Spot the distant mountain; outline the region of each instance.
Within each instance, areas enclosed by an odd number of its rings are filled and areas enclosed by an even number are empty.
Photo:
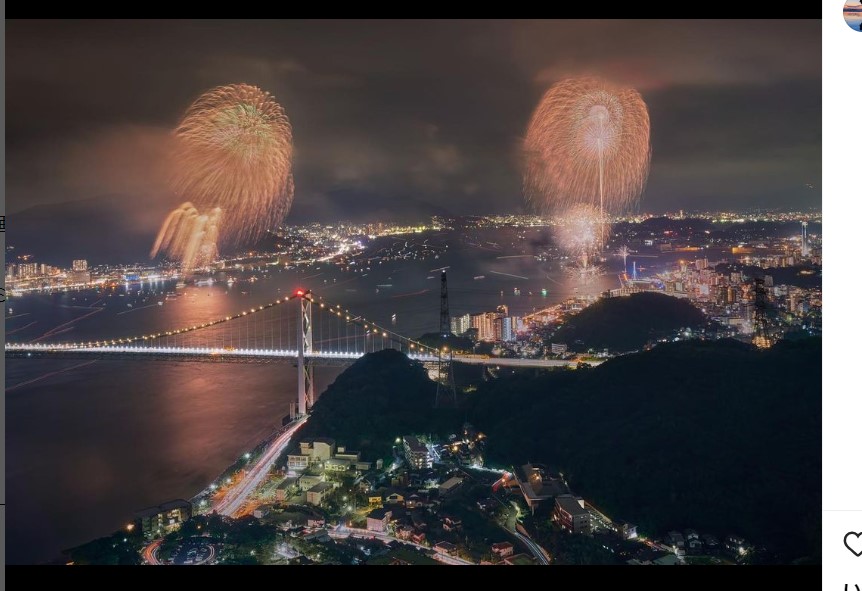
[[[144,213],[144,218],[129,215],[127,205],[111,197],[102,197],[48,205],[38,205],[7,216],[7,244],[15,247],[15,252],[33,254],[36,261],[63,267],[70,267],[72,259],[85,258],[97,264],[108,263],[146,262],[161,219],[167,212],[158,213],[154,212]]]
[[[701,312],[687,301],[657,293],[644,292],[622,297],[601,299],[577,314],[569,316],[553,336],[552,342],[565,342],[571,350],[602,349],[607,348],[613,351],[629,351],[641,349],[652,339],[663,336],[681,328],[698,328],[707,325],[707,320]]]
[[[483,384],[469,397],[466,419],[488,435],[488,458],[493,464],[510,466],[533,461],[561,468],[572,488],[615,518],[630,521],[655,537],[674,529],[690,528],[720,536],[735,533],[773,552],[772,561],[787,562],[803,558],[819,562],[820,545],[821,465],[821,343],[820,338],[780,344],[764,352],[734,341],[661,344],[652,350],[613,359],[594,369],[545,373],[537,376],[493,380]]]
[[[349,221],[359,223],[383,221],[396,222],[413,222],[427,219],[435,215],[451,215],[447,209],[424,201],[419,201],[406,196],[391,196],[351,189],[335,189],[323,195],[312,197],[298,196],[295,200],[286,221],[290,224],[299,224],[311,222],[320,222]]]
[[[111,195],[55,204],[34,206],[7,216],[7,243],[15,247],[18,253],[34,254],[36,261],[63,267],[69,267],[72,259],[85,258],[96,264],[112,264],[148,261],[154,238],[170,208],[165,206],[119,199]],[[297,197],[286,220],[288,224],[343,221],[364,222],[380,221],[411,222],[427,219],[434,215],[447,215],[448,211],[429,203],[349,190],[337,190],[316,199]]]

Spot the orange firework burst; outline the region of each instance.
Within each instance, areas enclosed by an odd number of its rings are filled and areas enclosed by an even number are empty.
[[[292,129],[285,112],[270,94],[254,86],[240,84],[219,87],[205,93],[192,104],[175,130],[176,154],[173,181],[174,190],[187,203],[169,214],[153,248],[153,254],[162,251],[175,258],[206,264],[214,258],[217,246],[236,245],[257,240],[269,229],[281,222],[289,210],[293,196],[292,163]],[[198,253],[186,252],[198,243]]]
[[[546,213],[565,214],[577,205],[591,205],[598,208],[601,219],[607,214],[622,213],[639,198],[649,169],[650,153],[650,122],[646,106],[638,92],[632,89],[617,88],[596,78],[579,78],[560,81],[548,90],[532,116],[524,142],[525,164],[524,190],[527,201]]]

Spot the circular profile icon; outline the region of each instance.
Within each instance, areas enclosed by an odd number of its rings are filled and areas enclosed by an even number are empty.
[[[862,1],[858,0],[847,0],[844,5],[843,12],[845,21],[854,31],[862,31]]]

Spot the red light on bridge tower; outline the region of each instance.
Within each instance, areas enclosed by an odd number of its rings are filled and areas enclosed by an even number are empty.
[[[305,291],[301,289],[297,289],[295,292],[295,296],[299,297],[303,297],[305,295]]]

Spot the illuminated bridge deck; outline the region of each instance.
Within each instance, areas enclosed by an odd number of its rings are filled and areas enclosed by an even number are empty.
[[[93,347],[81,347],[63,344],[22,344],[8,343],[5,348],[7,357],[86,356],[120,357],[129,356],[149,356],[165,358],[236,360],[297,359],[298,350],[262,349],[243,349],[204,347],[162,347],[113,345]],[[454,354],[451,361],[474,365],[484,365],[515,368],[520,367],[545,368],[576,367],[579,361],[571,360],[509,358],[496,358]],[[364,352],[309,351],[305,353],[306,359],[323,362],[352,362],[362,357]],[[438,362],[438,356],[433,354],[405,353],[409,358],[423,363]]]

